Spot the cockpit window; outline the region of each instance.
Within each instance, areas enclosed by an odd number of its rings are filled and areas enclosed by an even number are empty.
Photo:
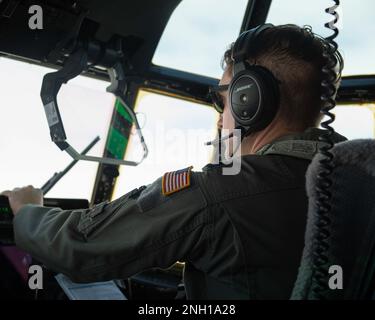
[[[375,54],[375,41],[372,40],[375,33],[375,22],[373,18],[373,14],[374,0],[363,0],[359,1],[351,0],[342,0],[338,12],[340,17],[338,25],[340,30],[340,34],[337,40],[340,47],[339,50],[343,55],[345,62],[344,75],[375,74],[375,64],[374,60]],[[324,12],[324,9],[335,3],[333,1],[319,0],[310,1],[290,0],[273,0],[270,9],[267,21],[276,25],[292,23],[300,26],[307,25],[311,26],[314,32],[325,37],[333,33],[325,28],[324,24],[333,20],[334,17]]]
[[[336,117],[335,121],[333,124],[333,126],[337,132],[343,135],[349,139],[375,139],[375,104],[367,104],[365,105],[340,105],[336,107],[333,111]]]
[[[38,66],[3,58],[0,58],[1,107],[0,112],[1,125],[0,130],[0,148],[1,152],[0,171],[0,189],[4,190],[15,187],[32,184],[36,187],[40,187],[56,172],[62,171],[72,160],[66,153],[59,150],[51,140],[47,122],[40,96],[40,92],[43,75],[54,70]],[[109,83],[80,76],[71,81],[62,87],[58,96],[58,101],[68,140],[79,151],[83,150],[98,134],[102,140],[91,150],[89,154],[98,156],[102,155],[115,98],[104,90]],[[98,165],[90,162],[79,162],[47,195],[47,197],[80,198],[90,199]]]
[[[149,149],[149,156],[137,167],[121,166],[113,198],[117,198],[137,187],[151,183],[166,172],[182,169],[190,166],[194,166],[194,171],[199,171],[213,159],[213,147],[203,145],[208,141],[212,141],[215,137],[217,130],[218,113],[213,108],[203,105],[146,91],[140,89],[135,108],[140,124],[143,128],[144,137]],[[140,159],[142,152],[137,135],[131,134],[125,157],[126,160]]]
[[[209,0],[183,0],[172,15],[168,24],[163,34],[153,59],[154,64],[180,70],[211,77],[218,78],[222,77],[222,70],[220,64],[222,56],[231,42],[235,41],[239,34],[248,0],[225,1]]]

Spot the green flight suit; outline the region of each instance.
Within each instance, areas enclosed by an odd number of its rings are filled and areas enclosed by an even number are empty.
[[[24,206],[15,217],[14,226],[16,244],[53,270],[65,274],[78,283],[127,278],[141,271],[154,267],[167,268],[177,261],[186,261],[184,278],[188,299],[289,299],[296,277],[304,244],[304,237],[307,209],[307,200],[305,192],[305,173],[312,157],[317,151],[319,129],[313,129],[298,135],[288,136],[262,148],[257,155],[242,155],[242,169],[238,175],[230,176],[222,175],[222,166],[209,165],[201,172],[191,173],[191,186],[168,196],[162,194],[160,178],[150,185],[135,190],[110,203],[102,203],[90,209],[66,211],[31,205]],[[337,134],[336,142],[346,140]]]

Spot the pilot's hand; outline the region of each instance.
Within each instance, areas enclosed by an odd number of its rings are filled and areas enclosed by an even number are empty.
[[[9,202],[14,215],[16,215],[22,207],[28,204],[43,205],[43,195],[42,190],[34,188],[33,186],[29,186],[21,188],[16,188],[11,191],[5,191],[0,194],[9,197]]]

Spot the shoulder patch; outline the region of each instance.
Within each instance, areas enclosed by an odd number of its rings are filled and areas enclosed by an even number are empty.
[[[191,172],[192,166],[189,167],[181,170],[165,173],[162,179],[162,194],[165,195],[170,195],[181,190],[186,188],[190,186],[191,180]]]

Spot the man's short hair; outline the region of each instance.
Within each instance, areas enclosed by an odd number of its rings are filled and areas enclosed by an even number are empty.
[[[310,27],[306,26],[302,28],[296,25],[287,25],[275,26],[262,32],[256,39],[249,51],[248,62],[252,65],[260,65],[269,69],[280,82],[280,107],[277,117],[281,120],[289,127],[302,130],[311,127],[317,126],[321,118],[320,111],[322,107],[321,95],[322,91],[321,83],[323,79],[322,67],[327,63],[323,55],[325,41],[313,33]],[[223,59],[223,69],[231,68],[233,64],[232,58],[233,43],[230,48],[226,52]],[[338,54],[339,59],[342,61],[342,57]]]

